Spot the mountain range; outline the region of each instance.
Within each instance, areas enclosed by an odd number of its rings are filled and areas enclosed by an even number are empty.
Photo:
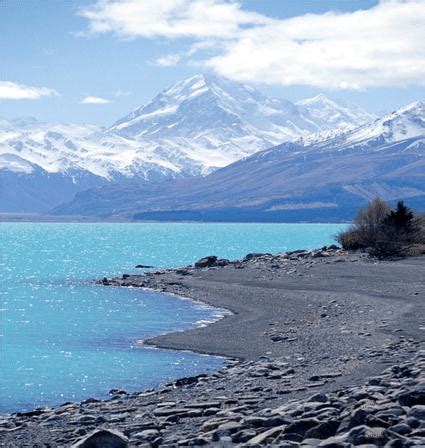
[[[359,108],[340,104],[322,95],[295,103],[280,99],[271,99],[249,86],[208,75],[198,75],[177,83],[161,92],[150,102],[105,128],[89,125],[57,124],[43,123],[28,117],[10,121],[0,119],[0,187],[1,191],[0,212],[44,212],[73,199],[75,194],[96,187],[102,188],[117,184],[133,187],[162,181],[207,175],[258,152],[285,142],[293,142],[301,147],[332,138],[346,138],[348,132],[374,120],[375,116]]]
[[[333,221],[350,220],[361,204],[377,195],[389,200],[408,199],[409,205],[425,211],[425,104],[417,101],[370,122],[353,128],[344,125],[342,129],[328,133],[314,134],[302,139],[284,143],[256,153],[215,171],[204,177],[182,179],[144,185],[122,185],[112,184],[103,188],[96,188],[77,194],[74,200],[57,208],[54,212],[58,214],[75,215],[117,216],[148,220],[286,221]]]

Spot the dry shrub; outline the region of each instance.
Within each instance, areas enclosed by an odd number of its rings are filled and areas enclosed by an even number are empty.
[[[347,230],[337,235],[337,239],[344,249],[351,250],[364,250],[375,256],[382,257],[411,254],[418,253],[418,248],[425,247],[425,221],[424,217],[414,217],[413,212],[401,202],[398,202],[396,209],[392,210],[388,204],[379,198],[376,198],[360,210],[354,221],[354,224]]]

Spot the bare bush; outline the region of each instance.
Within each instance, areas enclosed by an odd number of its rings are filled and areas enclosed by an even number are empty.
[[[425,219],[422,217],[415,217],[410,209],[404,205],[403,201],[398,202],[396,209],[392,210],[388,204],[379,198],[376,198],[360,210],[354,221],[354,224],[347,230],[337,235],[338,242],[347,250],[364,250],[375,256],[382,257],[397,255],[408,254],[415,248],[422,248],[425,244]]]

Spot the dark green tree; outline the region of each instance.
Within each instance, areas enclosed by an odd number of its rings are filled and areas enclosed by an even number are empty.
[[[384,225],[390,226],[397,231],[402,232],[409,232],[412,228],[414,221],[414,216],[412,211],[405,205],[403,201],[399,201],[397,204],[396,210],[392,210],[389,214],[384,221]]]

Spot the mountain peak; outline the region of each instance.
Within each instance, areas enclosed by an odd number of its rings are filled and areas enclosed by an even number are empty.
[[[321,131],[329,129],[330,124],[332,129],[347,130],[360,126],[377,118],[376,116],[356,106],[351,106],[338,102],[322,93],[312,97],[294,103],[312,117],[319,125],[322,128]]]
[[[177,82],[161,92],[158,96],[165,96],[181,102],[198,96],[202,94],[208,93],[216,97],[226,97],[228,98],[240,95],[261,97],[265,98],[262,94],[253,88],[247,85],[211,74],[201,73]]]
[[[425,102],[419,100],[408,104],[394,111],[392,114],[396,114],[401,115],[399,114],[407,113],[424,114],[425,110]]]
[[[377,144],[391,143],[407,139],[419,137],[425,135],[425,104],[421,101],[417,101],[401,107],[394,111],[347,133],[343,139],[350,144],[353,142],[358,142],[362,145],[373,146]],[[340,146],[342,141],[340,138],[339,142]]]
[[[137,109],[117,122],[107,132],[136,139],[160,139],[191,138],[201,138],[204,145],[211,146],[213,141],[226,145],[233,139],[246,139],[249,135],[255,142],[255,150],[245,148],[243,155],[288,141],[293,141],[308,134],[337,129],[352,129],[376,118],[363,110],[342,105],[322,94],[295,104],[286,100],[269,98],[253,87],[208,73],[201,73],[179,81],[163,90],[149,103]],[[246,144],[241,141],[237,145],[247,148]]]
[[[316,104],[324,104],[329,103],[327,104],[337,105],[336,101],[335,101],[324,94],[320,93],[313,97],[304,99],[299,101],[295,103],[296,105],[305,106]]]
[[[412,122],[416,126],[420,123],[422,128],[425,128],[425,103],[422,101],[415,101],[397,109],[377,120],[377,122],[387,124],[396,122],[399,123],[405,123]]]
[[[198,74],[193,76],[177,82],[169,87],[162,91],[160,95],[171,96],[169,97],[181,95],[182,92],[190,92],[188,91],[196,92],[206,88],[210,83],[209,78],[204,74]]]

